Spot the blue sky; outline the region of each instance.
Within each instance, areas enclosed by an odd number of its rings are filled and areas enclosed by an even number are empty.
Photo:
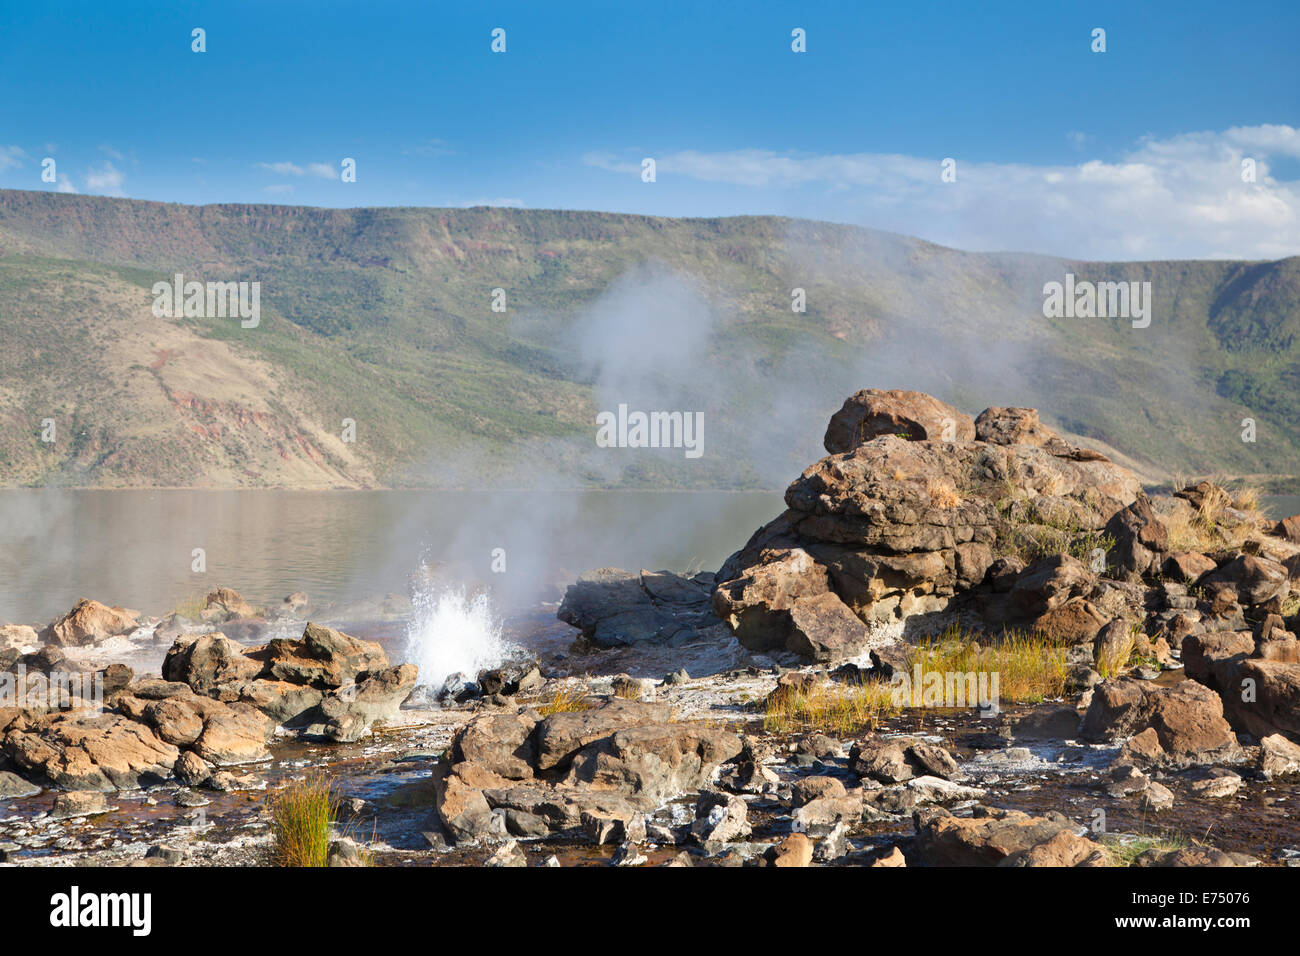
[[[858,223],[973,249],[1015,249],[1095,258],[1272,257],[1300,253],[1300,3],[769,3],[408,3],[263,0],[253,3],[4,3],[5,28],[0,35],[0,187],[73,191],[190,203],[265,202],[334,206],[497,204],[700,216],[772,213]],[[355,184],[336,177],[344,156],[357,161]],[[190,52],[192,28],[206,29],[207,53]],[[58,184],[39,180],[44,157],[57,162]],[[957,182],[940,182],[940,161],[956,159]],[[659,163],[655,183],[640,180],[642,158]],[[790,50],[795,26],[807,31],[807,53]],[[506,53],[489,49],[495,27],[506,29]],[[1243,158],[1257,161],[1256,182],[1242,183]],[[1106,53],[1090,50],[1096,27],[1106,29]]]

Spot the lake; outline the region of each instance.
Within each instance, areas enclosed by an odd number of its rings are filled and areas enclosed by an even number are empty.
[[[587,491],[457,492],[346,491],[0,490],[0,623],[44,624],[85,596],[158,616],[221,585],[236,588],[252,605],[274,605],[291,592],[306,591],[313,603],[354,601],[388,592],[404,593],[424,561],[439,578],[491,586],[505,604],[557,598],[560,584],[596,566],[712,571],[757,528],[784,510],[781,493]]]
[[[235,588],[253,605],[274,605],[290,592],[305,591],[314,604],[353,602],[390,592],[404,594],[423,566],[439,580],[491,587],[501,604],[523,606],[558,597],[564,584],[586,569],[610,567],[713,571],[761,525],[784,510],[781,493],[574,491],[338,492],[145,490],[141,491],[0,490],[0,623],[44,624],[85,596],[159,616],[222,585]],[[1263,498],[1269,514],[1283,516],[1300,512],[1300,496]],[[195,549],[202,549],[203,569],[196,570]]]

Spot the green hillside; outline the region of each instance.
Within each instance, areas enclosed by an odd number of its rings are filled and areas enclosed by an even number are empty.
[[[1208,473],[1282,477],[1300,473],[1300,258],[1271,262],[1072,263],[1034,255],[972,254],[859,228],[769,217],[683,220],[603,213],[502,209],[320,209],[263,205],[189,206],[45,192],[0,191],[0,485],[348,487],[560,483],[695,488],[781,486],[820,451],[821,429],[847,393],[868,386],[920,388],[974,412],[990,404],[1035,404],[1048,422],[1122,453],[1152,478]],[[707,424],[704,457],[687,461],[679,450],[597,449],[594,416],[620,402],[651,410],[701,411]],[[1150,281],[1154,301],[1151,327],[1135,330],[1126,319],[1044,319],[1042,286],[1071,272],[1081,279]],[[260,281],[262,317],[254,330],[228,318],[156,318],[150,288],[180,272],[190,281]],[[1245,417],[1257,420],[1257,442],[1240,440]],[[806,313],[790,309],[795,287],[806,290]],[[56,421],[58,440],[41,442],[44,419]],[[340,439],[342,420],[356,421],[356,442]],[[506,312],[490,308],[497,288],[506,291]]]

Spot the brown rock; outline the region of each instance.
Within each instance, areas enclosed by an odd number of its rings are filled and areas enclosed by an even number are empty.
[[[93,600],[83,598],[66,614],[50,623],[40,634],[42,641],[59,646],[79,646],[96,643],[118,635],[129,633],[137,627],[137,614],[121,607],[110,607]]]
[[[803,868],[811,865],[813,854],[813,843],[804,833],[792,833],[770,850],[769,865],[776,867]]]
[[[1122,679],[1105,681],[1094,688],[1092,700],[1082,725],[1081,734],[1086,740],[1099,741],[1135,735],[1148,728],[1154,729],[1162,749],[1173,758],[1202,760],[1236,750],[1236,738],[1223,714],[1223,702],[1213,691],[1191,680],[1168,686],[1160,686],[1144,681]]]
[[[851,396],[830,420],[823,443],[828,453],[835,454],[849,452],[874,438],[885,435],[901,436],[911,440],[956,441],[969,442],[977,436],[975,424],[968,415],[920,391],[865,389]]]

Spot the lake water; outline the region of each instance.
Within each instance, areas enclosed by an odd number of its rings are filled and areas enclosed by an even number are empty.
[[[441,580],[493,587],[503,604],[534,602],[539,594],[554,600],[559,585],[596,566],[712,571],[758,527],[784,510],[781,493],[595,492],[479,492],[110,491],[0,490],[0,623],[44,624],[85,596],[158,616],[218,586],[234,587],[253,605],[274,605],[290,592],[306,591],[313,603],[355,601],[387,592],[404,593],[424,561]],[[204,570],[195,570],[195,549],[202,549]]]
[[[501,605],[525,605],[558,597],[561,587],[585,570],[608,567],[714,571],[756,528],[784,510],[781,493],[595,492],[471,492],[103,491],[11,490],[0,492],[0,623],[44,624],[85,596],[158,616],[219,586],[233,587],[255,605],[274,605],[290,592],[305,591],[314,604],[354,602],[386,593],[406,594],[423,566],[439,581],[491,588]],[[1300,496],[1264,498],[1263,505],[1275,517],[1300,513]],[[195,549],[203,549],[204,570],[195,570]]]

